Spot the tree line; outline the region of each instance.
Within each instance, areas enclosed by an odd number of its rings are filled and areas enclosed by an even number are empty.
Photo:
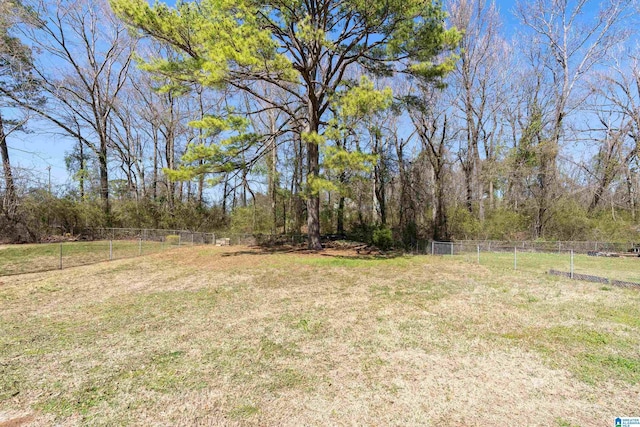
[[[632,239],[637,236],[638,145],[640,141],[640,51],[637,35],[639,5],[634,1],[537,0],[517,2],[512,11],[501,11],[489,0],[411,1],[314,0],[254,1],[204,0],[169,5],[138,0],[91,1],[1,0],[0,7],[0,149],[3,164],[1,232],[7,239],[36,240],[53,229],[72,233],[84,226],[176,227],[256,233],[307,233],[309,248],[319,249],[322,233],[372,239],[375,231],[387,231],[396,242],[410,245],[418,239]],[[45,131],[64,135],[69,144],[66,159],[72,186],[58,193],[27,183],[12,166],[8,144],[15,133]],[[520,24],[507,26],[503,20],[508,16]]]

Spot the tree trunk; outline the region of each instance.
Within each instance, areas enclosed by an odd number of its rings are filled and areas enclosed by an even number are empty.
[[[5,186],[5,192],[3,200],[3,211],[9,219],[14,217],[17,203],[17,199],[8,150],[6,142],[6,136],[4,132],[4,122],[0,113],[0,154],[3,166]]]
[[[382,186],[380,192],[380,197],[381,209],[380,207],[381,215],[381,222],[382,226],[386,227],[387,223],[387,215],[386,202],[386,198],[384,186]]]
[[[277,234],[277,190],[278,186],[277,165],[277,147],[275,137],[271,143],[270,154],[267,158],[268,167],[269,171],[268,176],[268,192],[271,205],[271,214],[273,223],[272,226],[272,234]],[[275,128],[272,126],[271,134],[275,134]]]
[[[340,237],[345,235],[344,222],[344,215],[345,197],[341,195],[339,198],[339,202],[337,216],[337,233]]]
[[[430,198],[432,205],[432,209],[431,218],[434,229],[434,234],[435,231],[437,220],[438,200],[436,176],[436,169],[432,163],[430,168],[432,184],[431,186],[430,184],[428,189]]]
[[[384,155],[384,147],[381,146],[380,137],[379,135],[375,135],[374,154],[379,155],[379,160],[374,167],[374,188],[375,200],[377,203],[381,227],[385,227],[387,222],[386,207],[385,177],[386,171],[386,167]]]
[[[85,200],[85,176],[86,168],[84,154],[84,146],[83,139],[79,136],[81,135],[80,126],[76,121],[79,150],[79,177],[78,175],[79,180],[80,200],[84,202]]]
[[[463,164],[463,168],[465,176],[466,200],[465,202],[467,210],[471,213],[473,213],[473,201],[474,197],[473,196],[474,192],[473,187],[473,168],[469,162],[468,164],[466,159]]]
[[[201,207],[203,206],[203,192],[204,188],[205,174],[200,174],[200,175],[198,179],[197,202],[198,206]],[[204,160],[200,160],[200,165],[204,164]]]
[[[494,190],[494,184],[493,180],[490,180],[489,183],[489,205],[490,209],[494,210],[495,209]]]
[[[222,210],[223,218],[225,218],[225,222],[226,222],[227,212],[227,207],[228,187],[228,174],[225,174],[224,177],[223,191],[222,204],[221,206]]]
[[[197,203],[199,207],[203,208],[203,194],[205,179],[205,174],[201,173],[198,178]],[[203,120],[205,116],[205,110],[203,100],[203,87],[199,86],[197,90],[199,106],[200,120]],[[201,143],[204,142],[204,130],[200,128],[198,131],[199,140]],[[199,165],[202,166],[204,165],[204,160],[199,160]]]
[[[599,179],[593,196],[590,204],[588,208],[588,212],[593,213],[599,205],[607,189],[611,182],[613,177],[612,177],[607,174],[600,179]]]
[[[167,169],[174,170],[175,163],[174,142],[173,133],[171,129],[167,133],[165,149],[165,159],[167,163]],[[176,186],[174,182],[165,177],[167,190],[167,200],[168,200],[170,209],[173,210],[175,201]]]
[[[322,250],[320,235],[320,202],[319,191],[311,189],[308,191],[307,206],[308,249],[312,250]],[[307,184],[310,188],[313,179],[319,177],[319,148],[317,143],[313,141],[307,143],[307,161],[308,169]],[[316,129],[317,132],[317,124]]]
[[[100,151],[98,156],[100,180],[100,192],[103,210],[105,217],[107,227],[112,226],[110,210],[109,191],[108,169],[107,158],[107,147],[106,138],[102,136],[100,143]]]
[[[441,138],[438,145],[437,154],[433,160],[432,166],[434,167],[434,184],[436,187],[436,200],[437,204],[436,209],[436,219],[434,225],[434,240],[447,240],[449,236],[447,228],[447,221],[445,201],[446,198],[444,181],[445,175],[445,167],[446,163],[445,156],[445,144],[447,128],[447,118],[445,115],[442,131]]]
[[[153,158],[152,184],[152,197],[155,202],[157,198],[158,166],[159,161],[158,158],[158,130],[154,128],[153,145],[153,151],[154,149]]]
[[[86,168],[84,154],[84,145],[81,139],[79,139],[79,146],[80,166],[79,183],[80,193],[80,197],[81,201],[85,201],[85,174]]]
[[[601,175],[598,179],[595,191],[588,209],[588,212],[593,213],[599,205],[601,201],[612,182],[616,179],[618,172],[618,168],[617,168],[619,157],[618,149],[619,145],[619,140],[614,136],[609,139],[608,138],[606,147],[601,147],[599,155],[598,155],[600,167],[602,171]]]
[[[141,138],[138,136],[136,139],[136,158],[134,161],[135,168],[137,172],[138,179],[137,180],[137,186],[140,198],[144,199],[147,197],[147,193],[146,178],[144,161],[144,157],[145,159],[143,146],[141,142]]]
[[[247,171],[243,170],[242,184],[241,197],[241,204],[244,209],[248,206],[247,187],[248,189],[247,175]]]
[[[625,180],[626,180],[627,193],[629,201],[629,207],[632,217],[632,219],[635,223],[636,217],[636,210],[635,195],[634,186],[632,180],[631,172],[627,168]]]
[[[301,196],[301,190],[303,178],[303,162],[304,152],[302,141],[297,134],[293,145],[294,147],[294,171],[290,189],[291,193],[290,208],[290,213],[293,223],[292,229],[297,233],[301,233],[304,220],[304,207],[303,200]]]
[[[377,184],[377,180],[376,175],[374,170],[374,173],[372,177],[372,181],[371,202],[371,219],[370,223],[374,225],[377,223],[377,217],[378,219],[377,210],[377,195],[376,197],[377,190],[376,188]]]
[[[173,95],[169,92],[168,96],[169,108],[169,120],[166,126],[165,156],[166,162],[168,170],[175,170],[175,104]],[[167,198],[170,210],[172,214],[175,206],[176,188],[176,183],[165,177],[167,190]]]
[[[322,250],[320,235],[320,190],[317,188],[313,188],[312,184],[319,178],[319,143],[312,138],[306,143],[307,151],[307,220],[308,248],[311,250]],[[307,131],[310,136],[314,136],[318,135],[320,124],[320,110],[317,97],[313,83],[308,89],[309,98],[307,104]],[[317,70],[313,70],[310,75],[314,76]]]
[[[341,192],[339,199],[338,209],[337,214],[337,234],[341,236],[345,236],[344,223],[344,215],[345,197]],[[341,189],[343,188],[346,181],[346,174],[344,171],[339,174],[339,180]]]
[[[287,228],[287,204],[286,199],[284,196],[282,199],[282,209],[283,225],[283,229],[282,234],[286,234],[288,229]]]
[[[443,177],[443,171],[440,170],[435,173],[435,179],[434,183],[436,196],[435,200],[436,206],[434,207],[435,213],[434,230],[433,239],[439,241],[448,239],[447,222],[445,203],[446,194],[445,196]]]

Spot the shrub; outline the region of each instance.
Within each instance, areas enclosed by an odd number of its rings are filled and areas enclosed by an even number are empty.
[[[546,224],[545,237],[551,237],[560,240],[590,240],[593,229],[593,222],[590,218],[586,209],[575,201],[570,199],[560,199],[554,203],[553,209]]]
[[[460,240],[474,239],[481,235],[481,223],[476,217],[463,206],[453,207],[448,209],[449,227],[449,233],[453,239]]]
[[[273,222],[268,208],[260,205],[256,206],[252,205],[245,207],[236,207],[231,214],[231,218],[230,231],[235,234],[271,234]]]
[[[528,236],[530,220],[523,214],[504,208],[499,208],[494,210],[489,211],[484,225],[484,232],[482,237],[495,240],[520,240]]]
[[[383,250],[389,249],[393,246],[393,242],[392,233],[390,229],[386,228],[380,228],[373,231],[373,244],[379,248]]]
[[[612,212],[603,210],[596,215],[591,222],[595,225],[592,234],[591,239],[599,241],[618,241],[622,242],[627,241],[634,242],[640,240],[640,234],[638,228],[628,213],[624,212],[615,212],[615,221],[612,217]]]

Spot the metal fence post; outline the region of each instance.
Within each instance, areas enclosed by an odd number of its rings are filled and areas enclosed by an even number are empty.
[[[570,274],[570,278],[573,279],[574,277],[574,253],[573,249],[571,249]]]
[[[178,235],[179,239],[178,242],[178,246],[182,245],[181,244],[181,232],[179,232]]]
[[[454,254],[454,244],[455,243],[451,242],[450,251],[450,255],[453,256]]]
[[[192,239],[191,240],[192,247],[194,244],[194,234],[196,234],[192,232],[191,235]]]
[[[143,255],[142,254],[142,238],[140,238],[139,241],[139,256]]]
[[[434,248],[435,243],[433,240],[431,243],[431,255],[434,255],[434,251],[435,253]]]
[[[113,258],[113,242],[111,239],[109,242],[109,260],[111,261]]]
[[[63,245],[64,244],[60,243],[59,258],[59,269],[62,270],[63,268]]]
[[[480,245],[477,245],[477,264],[480,264]]]
[[[517,247],[514,246],[514,270],[517,270]]]

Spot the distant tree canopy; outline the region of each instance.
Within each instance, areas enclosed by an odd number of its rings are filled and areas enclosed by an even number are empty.
[[[206,0],[148,5],[147,0],[0,0],[0,198],[0,240],[34,240],[54,232],[74,233],[91,226],[188,228],[201,231],[308,235],[309,247],[319,249],[321,234],[414,248],[429,239],[555,239],[640,240],[640,57],[638,0],[578,1],[535,0],[516,2],[513,9],[501,11],[492,0],[403,1],[327,0],[252,1]],[[58,162],[49,147],[62,147]],[[42,160],[27,153],[47,151]]]

